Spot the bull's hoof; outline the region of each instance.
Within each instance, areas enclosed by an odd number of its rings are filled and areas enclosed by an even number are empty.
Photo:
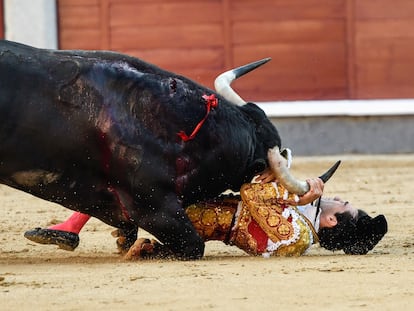
[[[41,244],[54,244],[63,250],[72,251],[79,245],[79,235],[75,233],[57,230],[49,229],[35,228],[35,229],[27,231],[23,234],[26,238],[34,242]]]
[[[135,242],[130,248],[124,257],[125,260],[129,260],[148,259],[153,257],[154,255],[154,246],[157,242],[154,240],[152,240],[144,238],[140,238],[135,241]]]

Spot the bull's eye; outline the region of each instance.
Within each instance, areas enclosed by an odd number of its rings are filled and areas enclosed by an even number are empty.
[[[177,81],[175,79],[171,78],[170,81],[170,89],[172,93],[175,93],[177,89]]]

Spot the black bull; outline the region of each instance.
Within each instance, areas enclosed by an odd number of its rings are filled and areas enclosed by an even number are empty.
[[[38,197],[93,216],[122,230],[131,244],[136,239],[139,226],[159,239],[176,257],[187,259],[202,257],[205,246],[185,214],[183,207],[197,200],[214,197],[227,189],[239,190],[240,186],[266,167],[268,149],[282,144],[277,131],[259,107],[250,103],[239,107],[220,95],[184,77],[165,71],[138,59],[117,53],[101,51],[61,51],[38,49],[7,41],[0,41],[0,182]],[[177,133],[184,131],[188,136],[207,114],[206,119],[193,139],[184,142]],[[208,115],[207,99],[202,97],[211,95],[219,100]]]

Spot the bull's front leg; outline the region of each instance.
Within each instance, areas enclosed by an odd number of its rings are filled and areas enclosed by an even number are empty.
[[[175,195],[170,195],[171,199],[164,200],[164,205],[158,205],[156,210],[147,211],[139,221],[140,227],[155,236],[161,243],[154,243],[150,241],[138,240],[138,247],[144,250],[141,255],[152,255],[149,257],[171,257],[184,260],[189,260],[198,259],[202,257],[204,253],[204,242],[198,234],[192,224],[182,207],[177,203],[177,199]],[[149,242],[152,246],[148,245]]]
[[[132,227],[132,228],[117,229],[111,232],[112,236],[117,238],[116,243],[119,253],[124,254],[128,252],[128,251],[134,244],[137,240],[137,235],[138,231],[136,227]]]
[[[129,260],[134,261],[132,260],[149,259],[166,259],[175,257],[173,253],[161,243],[154,239],[140,238],[135,241],[135,242],[129,249],[126,253],[124,257],[125,260]]]

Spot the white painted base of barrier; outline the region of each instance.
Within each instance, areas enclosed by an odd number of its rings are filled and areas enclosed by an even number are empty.
[[[304,117],[327,116],[381,116],[414,115],[414,99],[386,99],[382,100],[333,100],[311,101],[298,101],[276,102],[261,102],[257,103],[260,108],[262,108],[268,117],[278,118],[289,117]]]

